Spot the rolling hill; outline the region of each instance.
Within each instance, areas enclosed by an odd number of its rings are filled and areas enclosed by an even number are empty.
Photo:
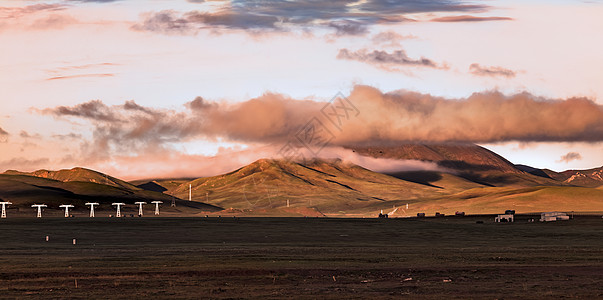
[[[103,174],[98,172],[81,168],[77,168],[70,170],[64,170],[55,172],[46,170],[29,173],[10,171],[0,175],[0,200],[12,202],[11,209],[29,212],[32,204],[45,204],[49,206],[47,210],[58,209],[59,205],[66,204],[74,205],[76,212],[88,211],[85,202],[100,202],[99,211],[113,211],[112,202],[119,202],[128,203],[131,209],[127,208],[126,212],[136,212],[133,203],[139,201],[144,201],[148,203],[152,201],[162,201],[167,210],[192,212],[209,211],[218,211],[222,208],[209,205],[203,203],[184,201],[162,193],[144,190],[126,182]],[[176,208],[168,208],[173,199],[176,203]]]
[[[331,161],[315,160],[307,164],[301,164],[289,161],[262,159],[225,175],[197,179],[181,185],[168,193],[181,198],[188,197],[189,185],[192,186],[193,200],[201,200],[220,207],[251,210],[266,209],[285,209],[289,200],[289,207],[300,207],[309,208],[318,212],[342,212],[357,210],[371,205],[390,201],[416,199],[443,195],[442,189],[419,183],[405,181],[383,174],[376,173],[358,166],[335,160]],[[446,181],[448,177],[437,180]]]
[[[408,159],[436,162],[442,169],[438,171],[402,171],[383,174],[344,161],[316,159],[301,163],[283,160],[261,159],[241,168],[225,174],[202,178],[159,179],[128,182],[91,170],[80,168],[56,171],[41,170],[29,173],[10,171],[0,174],[0,199],[13,202],[11,208],[32,211],[30,204],[43,203],[55,208],[62,204],[72,204],[82,213],[88,209],[83,204],[92,201],[101,203],[100,210],[113,211],[112,202],[122,202],[132,204],[137,201],[163,201],[165,211],[181,215],[195,215],[208,213],[256,216],[339,216],[374,217],[379,211],[394,212],[392,216],[412,216],[419,212],[453,214],[456,210],[471,213],[499,213],[507,209],[514,209],[519,213],[559,210],[583,212],[603,212],[603,190],[600,183],[602,168],[579,171],[556,172],[512,164],[505,159],[482,147],[462,144],[452,145],[414,144],[400,146],[355,148],[354,152],[373,157],[403,160]],[[173,198],[177,208],[168,207]],[[193,201],[184,201],[190,193]],[[136,212],[133,205],[129,211]]]
[[[520,171],[508,173],[488,169],[489,180],[498,181],[498,186],[478,182],[453,174],[429,171],[398,172],[391,174],[380,174],[358,166],[337,160],[314,160],[303,164],[289,161],[263,159],[224,175],[191,180],[165,192],[181,198],[188,197],[190,184],[194,199],[230,209],[233,213],[254,215],[261,211],[262,215],[291,213],[296,209],[307,215],[309,209],[317,214],[333,216],[375,216],[381,209],[388,213],[398,207],[395,216],[413,215],[419,212],[452,214],[456,211],[465,211],[469,213],[498,213],[512,208],[520,212],[534,212],[556,210],[593,211],[603,211],[603,194],[601,190],[563,185],[552,179],[547,179]]]
[[[3,173],[5,175],[23,175],[51,179],[63,182],[88,182],[133,190],[139,189],[127,182],[121,180],[96,171],[78,167],[68,170],[66,169],[57,171],[39,170],[32,172],[21,172],[14,170],[9,170]]]

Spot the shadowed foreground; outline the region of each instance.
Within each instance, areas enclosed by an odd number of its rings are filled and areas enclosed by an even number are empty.
[[[570,297],[593,298],[603,297],[603,221],[598,217],[579,217],[570,221],[551,223],[527,223],[524,218],[513,224],[494,224],[489,217],[406,219],[242,218],[111,218],[40,219],[18,218],[0,220],[0,293],[1,297],[64,298],[168,298],[247,298],[251,297],[272,298],[357,298],[376,297],[449,298]],[[72,245],[72,238],[77,238],[77,245]],[[483,220],[486,224],[476,224],[476,220]]]

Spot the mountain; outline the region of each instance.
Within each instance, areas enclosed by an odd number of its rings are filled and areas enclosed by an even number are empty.
[[[121,180],[96,171],[77,167],[69,170],[65,169],[57,171],[39,170],[32,172],[21,172],[14,170],[9,170],[3,173],[5,175],[23,175],[51,179],[63,182],[90,182],[105,185],[132,190],[136,190],[140,189],[131,184]]]
[[[376,158],[384,158],[402,160],[415,160],[435,162],[441,167],[459,171],[489,171],[493,170],[508,173],[522,173],[513,164],[501,156],[489,150],[474,144],[399,144],[401,145],[383,146],[348,147],[359,154]]]
[[[130,183],[141,189],[153,191],[164,192],[172,190],[185,183],[195,179],[196,178],[179,178],[175,179],[151,179],[139,180],[131,181]]]
[[[414,215],[419,212],[452,214],[456,211],[465,211],[469,213],[498,213],[512,208],[520,212],[535,212],[555,210],[603,211],[603,190],[562,185],[552,179],[547,179],[518,170],[508,173],[497,170],[488,170],[491,176],[499,176],[497,186],[476,182],[452,173],[429,171],[398,172],[390,174],[382,174],[339,160],[315,160],[302,163],[283,160],[262,159],[232,172],[222,175],[191,180],[165,192],[185,199],[191,191],[193,199],[229,209],[233,213],[247,215],[276,215],[290,214],[307,215],[311,212],[333,216],[375,216],[381,209],[385,212],[396,211],[394,216]]]
[[[547,178],[550,178],[562,183],[561,184],[585,187],[597,187],[603,185],[603,167],[584,170],[569,170],[561,172],[557,172],[547,169],[539,169],[521,165],[517,165],[518,168],[535,175]]]
[[[88,201],[101,202],[100,211],[114,212],[113,202],[133,203],[137,201],[164,201],[162,211],[179,215],[197,215],[209,212],[222,215],[261,216],[307,216],[374,217],[382,210],[392,216],[412,216],[420,212],[453,214],[457,211],[464,211],[469,214],[500,213],[507,209],[515,209],[518,213],[550,211],[602,212],[603,208],[602,168],[587,170],[558,172],[521,165],[513,165],[505,159],[481,146],[460,144],[455,145],[416,144],[397,147],[367,147],[354,149],[358,154],[391,159],[409,159],[436,162],[442,169],[434,171],[397,171],[383,174],[340,160],[316,159],[302,163],[284,160],[262,159],[228,173],[212,177],[145,180],[127,182],[95,171],[82,168],[56,171],[41,170],[29,173],[10,171],[0,174],[0,200],[13,202],[11,209],[23,209],[28,214],[32,212],[31,204],[44,203],[55,209],[61,204],[73,204],[81,215],[88,209],[84,205]],[[125,213],[136,213],[136,207],[130,204]],[[173,200],[176,204],[175,208],[168,205]],[[190,193],[193,201],[187,201]]]
[[[416,160],[434,162],[443,169],[438,173],[449,173],[472,182],[491,187],[512,186],[523,187],[521,186],[562,185],[564,183],[527,172],[519,168],[501,156],[489,150],[474,144],[400,144],[402,145],[361,147],[350,148],[355,152],[361,155],[377,158],[384,158],[400,160]],[[414,180],[406,174],[404,178],[392,173],[391,175],[407,180]]]
[[[282,160],[261,159],[251,164],[229,173],[223,175],[198,179],[187,182],[168,192],[180,198],[188,197],[190,185],[194,200],[202,200],[211,204],[223,207],[249,210],[286,208],[288,200],[290,207],[307,207],[319,212],[343,212],[361,209],[371,205],[394,201],[402,201],[443,195],[442,189],[419,183],[404,181],[384,174],[376,173],[356,165],[345,163],[340,160],[315,160],[304,164]],[[466,182],[473,187],[480,185]]]
[[[168,211],[194,212],[222,210],[221,208],[203,203],[184,201],[163,193],[144,190],[122,180],[91,170],[80,168],[75,168],[70,170],[52,171],[42,170],[29,173],[14,171],[8,171],[0,175],[0,200],[12,202],[11,209],[18,209],[29,213],[32,204],[46,204],[51,209],[58,209],[59,205],[70,204],[75,206],[75,211],[87,211],[86,202],[100,202],[99,211],[107,210],[114,211],[112,202],[121,202],[129,204],[125,211],[137,212],[133,204],[139,201],[150,203],[152,201],[162,201]],[[176,203],[176,208],[168,208],[173,199]]]
[[[533,175],[549,179],[553,179],[554,178],[550,177],[548,173],[543,170],[535,168],[525,165],[518,164],[514,166],[520,170]]]

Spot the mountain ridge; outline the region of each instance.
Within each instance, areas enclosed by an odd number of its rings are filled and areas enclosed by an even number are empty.
[[[71,169],[63,169],[55,171],[42,169],[31,172],[22,172],[15,170],[8,170],[3,173],[5,175],[23,175],[51,179],[63,182],[72,182],[76,181],[85,182],[89,182],[135,190],[139,189],[139,188],[127,182],[94,170],[81,167],[75,167]]]
[[[127,182],[96,171],[83,168],[56,171],[40,170],[32,172],[7,171],[0,175],[0,199],[14,200],[23,207],[47,199],[83,205],[83,201],[102,201],[107,204],[114,200],[133,202],[146,199],[168,201],[174,200],[190,214],[206,211],[215,212],[225,209],[222,213],[262,216],[374,216],[379,211],[395,211],[400,217],[433,210],[449,214],[461,210],[471,213],[494,213],[513,208],[520,212],[534,212],[566,209],[603,211],[603,189],[584,179],[595,180],[603,168],[557,172],[512,164],[500,156],[482,147],[474,145],[415,145],[400,147],[370,147],[353,150],[359,154],[373,157],[395,159],[410,159],[436,162],[443,169],[435,170],[394,171],[386,173],[379,173],[340,159],[315,159],[299,162],[277,159],[261,159],[227,173],[209,177],[193,178],[142,180]],[[190,193],[193,201],[187,201]]]

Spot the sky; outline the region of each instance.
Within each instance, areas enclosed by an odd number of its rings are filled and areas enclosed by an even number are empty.
[[[227,172],[260,158],[288,156],[301,146],[309,155],[346,157],[355,162],[363,162],[341,147],[353,145],[404,143],[476,143],[498,153],[514,163],[556,170],[595,168],[603,165],[603,40],[603,1],[478,1],[442,0],[425,1],[345,0],[326,1],[112,0],[56,0],[38,1],[0,0],[0,171],[87,167],[125,179],[160,177],[208,176]],[[323,129],[321,139],[305,144],[309,129]]]

